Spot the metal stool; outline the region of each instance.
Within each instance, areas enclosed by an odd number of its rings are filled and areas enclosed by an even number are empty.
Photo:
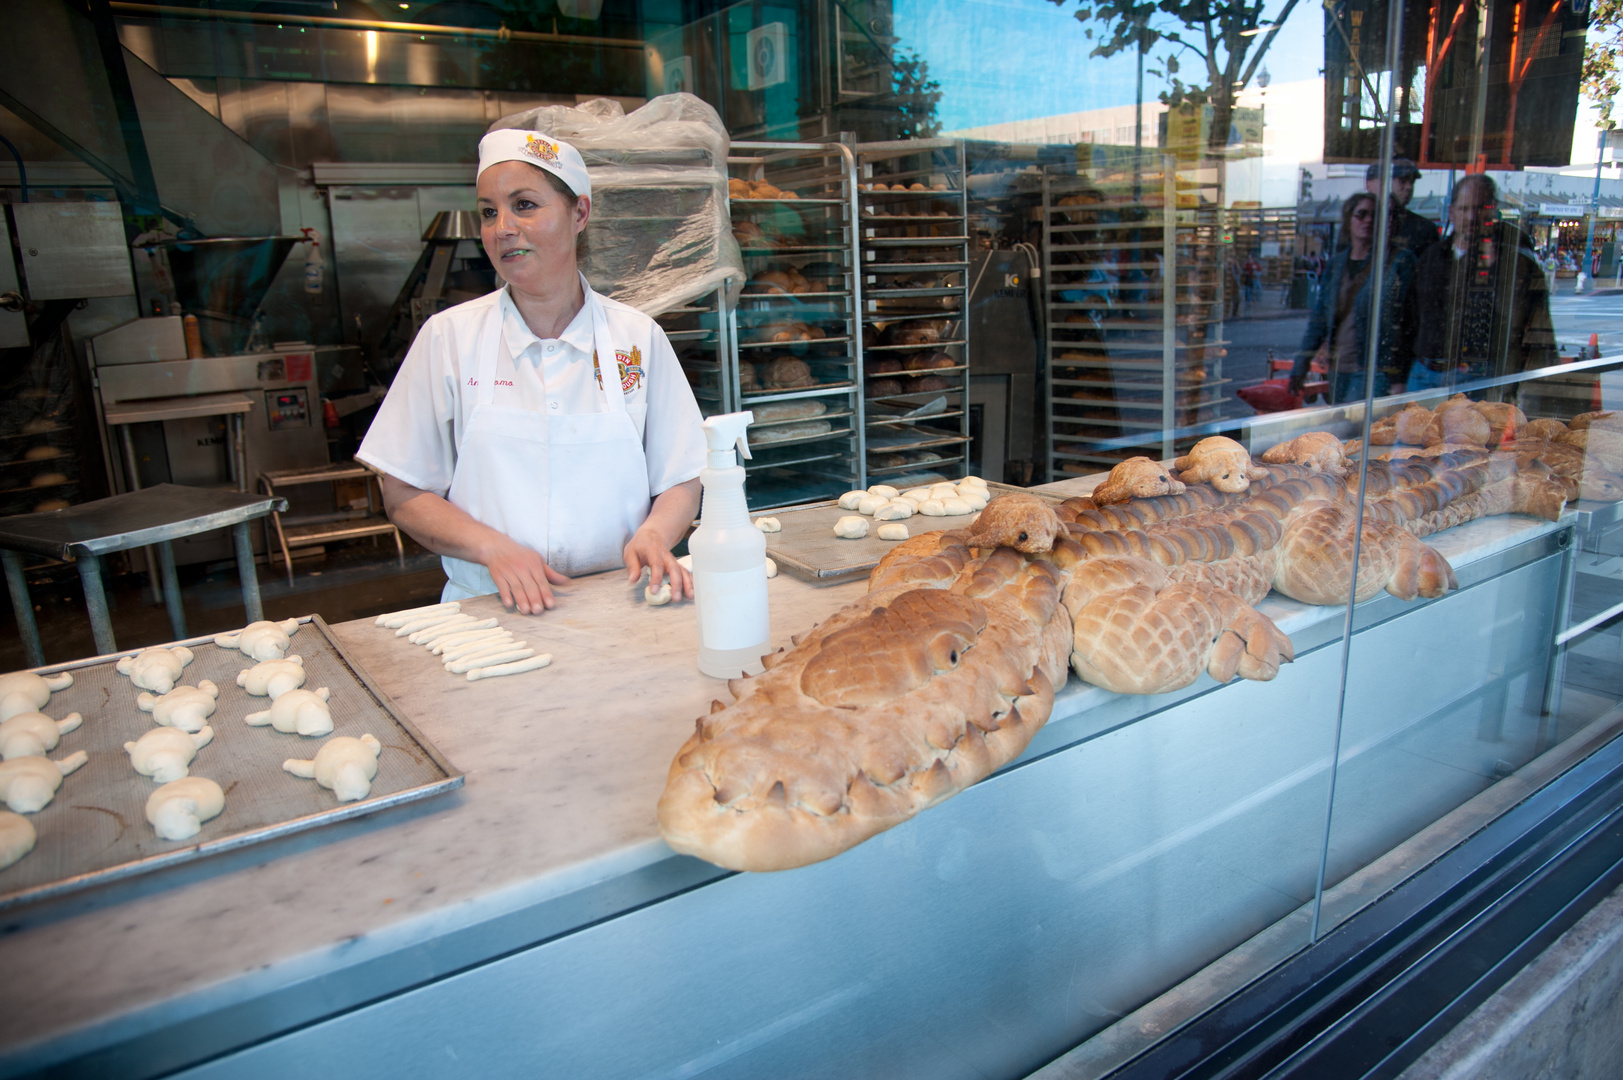
[[[403,543],[398,530],[386,517],[381,517],[381,489],[374,500],[374,487],[378,485],[377,475],[364,466],[352,462],[309,469],[262,472],[258,480],[267,497],[273,497],[277,486],[283,487],[364,478],[367,483],[368,514],[362,519],[343,515],[340,520],[290,519],[284,523],[281,511],[273,511],[267,524],[267,555],[269,550],[269,529],[273,525],[282,552],[288,583],[294,583],[289,539],[298,544],[384,535],[393,535],[400,567],[404,570]]]

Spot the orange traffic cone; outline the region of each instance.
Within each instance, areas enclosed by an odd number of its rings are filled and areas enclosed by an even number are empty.
[[[1598,332],[1592,332],[1589,338],[1589,358],[1599,358],[1600,355],[1598,341]]]
[[[1603,399],[1601,381],[1597,378],[1593,385],[1591,404],[1590,411],[1595,412],[1603,411]]]

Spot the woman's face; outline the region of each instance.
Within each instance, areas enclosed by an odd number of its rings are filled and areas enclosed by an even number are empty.
[[[1350,221],[1351,238],[1360,245],[1372,243],[1374,234],[1374,203],[1371,199],[1360,200],[1353,210]]]
[[[505,161],[492,166],[479,176],[477,190],[482,245],[501,277],[515,288],[530,293],[544,293],[564,282],[574,283],[576,270],[576,236],[585,228],[589,215],[589,199],[570,199],[556,190],[537,167],[518,161]]]

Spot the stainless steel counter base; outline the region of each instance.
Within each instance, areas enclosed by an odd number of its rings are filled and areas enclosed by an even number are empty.
[[[1057,716],[1022,761],[938,808],[827,863],[775,875],[724,875],[692,860],[671,858],[634,872],[593,923],[590,904],[577,904],[572,927],[560,903],[524,919],[536,944],[455,972],[436,971],[444,942],[420,942],[421,984],[365,1003],[333,984],[334,1016],[199,1065],[184,1076],[281,1077],[305,1070],[358,1070],[362,1075],[535,1073],[597,1077],[1022,1076],[1311,899],[1322,840],[1339,658],[1340,611],[1304,608],[1294,616],[1299,658],[1272,683],[1198,684],[1177,695],[1127,699],[1072,685]],[[1553,635],[1563,529],[1540,528],[1466,569],[1460,592],[1426,605],[1379,600],[1359,609],[1328,882],[1353,871],[1544,749],[1559,735],[1539,713]],[[243,1000],[244,1034],[271,1021]],[[124,1061],[145,1073],[155,1062]]]

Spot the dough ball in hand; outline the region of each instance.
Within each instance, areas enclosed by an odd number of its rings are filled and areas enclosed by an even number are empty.
[[[661,583],[659,589],[654,589],[651,585],[645,587],[644,592],[645,603],[649,606],[662,606],[670,603],[672,599],[671,579],[667,576]]]

